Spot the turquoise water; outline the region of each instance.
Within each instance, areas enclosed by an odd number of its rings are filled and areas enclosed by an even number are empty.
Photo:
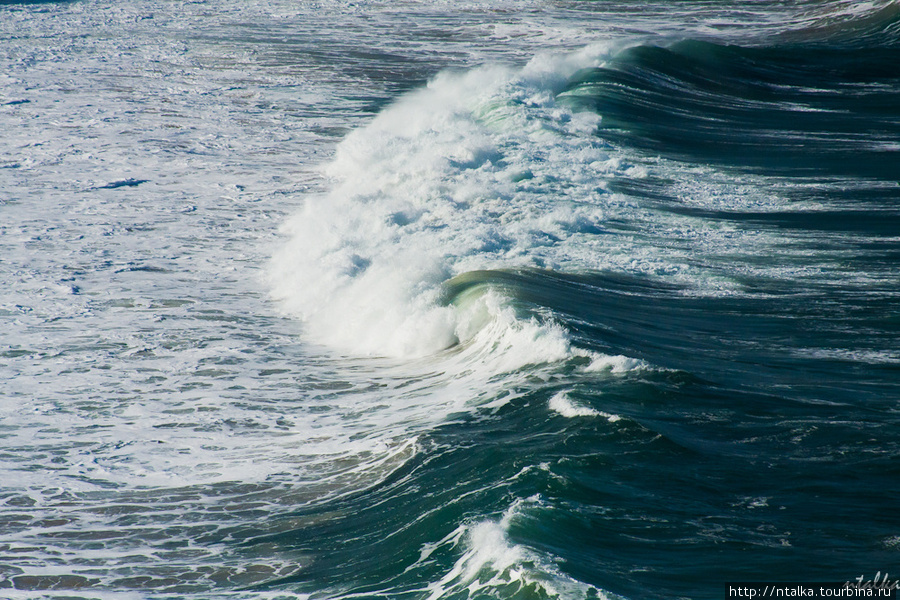
[[[735,581],[841,582],[900,575],[898,396],[900,389],[900,10],[896,2],[471,2],[464,5],[368,2],[110,3],[99,1],[5,3],[0,8],[0,215],[0,316],[0,597],[61,599],[351,599],[724,598]]]

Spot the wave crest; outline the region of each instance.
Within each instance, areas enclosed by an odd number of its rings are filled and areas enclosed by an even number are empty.
[[[558,249],[568,241],[602,234],[605,191],[599,174],[620,168],[593,135],[600,117],[571,111],[556,104],[555,94],[578,67],[595,63],[603,50],[595,48],[564,59],[539,58],[521,70],[490,66],[465,73],[443,73],[425,89],[410,94],[382,112],[370,124],[348,135],[324,170],[334,183],[328,193],[307,199],[305,207],[284,226],[288,241],[273,257],[270,272],[273,294],[288,312],[303,319],[310,339],[352,354],[409,357],[424,357],[493,331],[495,348],[513,342],[512,338],[540,340],[534,360],[564,357],[568,343],[557,326],[510,316],[499,297],[485,297],[479,310],[462,310],[441,301],[443,283],[461,273],[482,268],[553,267],[569,257]],[[576,201],[555,194],[573,183],[586,188]],[[491,315],[493,328],[483,329],[485,313]]]

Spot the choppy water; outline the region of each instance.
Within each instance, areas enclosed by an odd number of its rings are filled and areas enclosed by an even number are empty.
[[[534,2],[113,2],[84,1],[0,3],[0,588],[0,597],[64,599],[525,598],[720,598],[728,581],[846,581],[900,570],[898,399],[900,378],[900,6],[895,2]]]

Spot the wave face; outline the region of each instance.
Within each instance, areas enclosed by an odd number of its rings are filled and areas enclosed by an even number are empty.
[[[366,2],[110,3],[95,1],[0,3],[0,113],[9,147],[0,151],[3,262],[0,428],[0,596],[13,598],[246,600],[390,598],[398,600],[722,598],[730,581],[856,581],[891,571],[900,550],[898,425],[900,284],[900,9],[896,2],[475,1],[460,5]]]

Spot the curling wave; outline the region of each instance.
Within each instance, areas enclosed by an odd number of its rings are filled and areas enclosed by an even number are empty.
[[[506,344],[534,346],[522,360],[539,363],[573,355],[569,341],[550,315],[518,315],[499,288],[479,296],[478,302],[447,301],[447,281],[484,268],[557,268],[573,261],[592,267],[591,240],[603,235],[605,212],[615,202],[604,188],[604,177],[626,169],[593,135],[600,117],[587,113],[576,113],[557,104],[555,97],[572,73],[598,61],[608,48],[597,47],[568,58],[537,58],[521,70],[489,66],[461,74],[443,73],[422,90],[404,97],[342,142],[325,172],[335,182],[329,193],[308,199],[304,208],[284,227],[289,240],[272,260],[273,291],[287,311],[303,319],[312,340],[353,354],[404,357],[427,356],[457,345],[479,345],[487,351]]]

